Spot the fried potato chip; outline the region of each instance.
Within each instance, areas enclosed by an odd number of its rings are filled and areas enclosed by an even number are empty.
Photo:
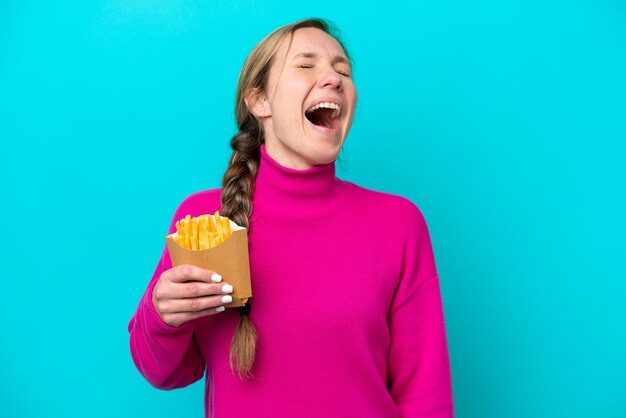
[[[187,215],[175,223],[177,233],[173,235],[173,239],[178,245],[191,250],[203,250],[213,248],[226,240],[232,234],[232,230],[229,218],[221,216],[217,210],[214,215],[207,214],[196,217],[191,217],[191,215]]]

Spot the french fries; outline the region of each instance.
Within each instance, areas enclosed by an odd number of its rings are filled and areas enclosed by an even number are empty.
[[[202,215],[198,217],[192,217],[188,215],[184,218],[176,222],[177,234],[171,236],[175,242],[181,246],[190,250],[203,250],[212,248],[224,242],[232,233],[229,218],[220,216],[219,211],[216,211],[214,215]]]

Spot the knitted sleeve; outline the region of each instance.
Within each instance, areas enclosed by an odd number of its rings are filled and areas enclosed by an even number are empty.
[[[158,388],[167,390],[186,386],[202,378],[205,367],[205,363],[194,336],[194,321],[190,321],[178,327],[174,327],[167,324],[160,318],[152,302],[152,292],[162,273],[172,267],[168,250],[165,248],[146,291],[142,298],[136,311],[129,324],[131,354],[135,364],[139,371],[149,383]],[[195,210],[188,199],[180,205],[170,225],[169,233],[175,232],[175,222],[189,213],[196,217]]]
[[[413,214],[407,222],[408,229],[403,258],[402,275],[392,303],[389,315],[389,323],[391,340],[388,358],[388,380],[389,390],[401,417],[413,417],[446,418],[453,417],[453,405],[450,370],[441,297],[434,257],[427,225],[419,209],[413,205]]]

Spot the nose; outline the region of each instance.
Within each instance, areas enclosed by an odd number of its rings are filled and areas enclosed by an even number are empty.
[[[340,74],[338,74],[332,66],[325,66],[322,73],[321,78],[321,83],[322,87],[329,87],[340,91],[342,88],[342,79]]]

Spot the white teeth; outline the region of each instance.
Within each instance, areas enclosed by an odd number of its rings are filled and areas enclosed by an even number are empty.
[[[314,111],[318,109],[319,108],[324,108],[335,109],[335,110],[332,115],[333,120],[334,119],[338,117],[341,111],[341,107],[338,104],[330,102],[322,102],[306,110],[306,114]]]

